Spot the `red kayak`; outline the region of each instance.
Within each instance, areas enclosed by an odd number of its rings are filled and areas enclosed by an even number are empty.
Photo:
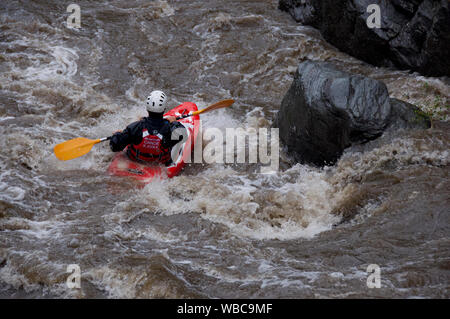
[[[147,184],[156,178],[162,179],[167,177],[171,178],[178,175],[188,160],[191,156],[200,126],[200,120],[199,115],[195,115],[178,120],[187,129],[188,137],[182,146],[179,148],[177,143],[172,150],[173,158],[175,158],[174,163],[167,167],[161,164],[155,163],[140,163],[130,160],[124,151],[120,152],[115,156],[108,169],[108,171],[111,175],[131,177]],[[176,117],[187,114],[198,110],[196,104],[189,102],[185,102],[166,113],[165,116],[174,116]],[[173,154],[173,153],[178,150],[178,154]]]

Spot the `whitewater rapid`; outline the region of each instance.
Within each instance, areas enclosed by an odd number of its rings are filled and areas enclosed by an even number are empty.
[[[105,173],[114,155],[106,143],[97,145],[89,154],[71,161],[57,161],[52,146],[75,137],[103,138],[146,115],[142,102],[152,89],[164,89],[174,107],[184,101],[194,101],[201,109],[227,97],[237,100],[232,108],[202,115],[203,129],[270,129],[282,98],[289,87],[298,62],[303,59],[326,60],[350,71],[385,81],[392,96],[433,111],[436,100],[448,105],[450,86],[446,78],[431,78],[408,72],[370,66],[339,51],[324,41],[317,30],[297,24],[277,8],[277,1],[242,2],[189,1],[80,2],[82,29],[66,29],[66,4],[43,0],[35,2],[4,1],[0,6],[0,132],[4,138],[0,139],[0,297],[135,298],[206,298],[448,297],[449,128],[446,115],[436,119],[430,131],[402,131],[348,150],[334,167],[319,168],[296,163],[280,148],[280,168],[275,174],[260,174],[258,165],[208,164],[204,162],[189,164],[180,176],[143,186]],[[383,289],[366,288],[368,264],[379,264],[383,274]],[[79,264],[82,275],[82,289],[67,289],[67,265]]]

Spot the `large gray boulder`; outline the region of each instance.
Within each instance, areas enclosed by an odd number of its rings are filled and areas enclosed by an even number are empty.
[[[402,128],[430,128],[430,120],[415,106],[399,100],[390,98],[385,84],[373,79],[340,71],[331,63],[306,61],[299,64],[292,85],[282,100],[281,107],[274,121],[274,126],[279,127],[280,139],[287,147],[288,151],[297,161],[321,166],[335,163],[345,149],[353,144],[365,143],[382,135],[384,131]]]
[[[290,13],[296,21],[319,29],[326,40],[341,50],[369,63],[379,66],[395,66],[401,69],[410,69],[429,76],[450,76],[450,2],[446,0],[396,0],[384,1],[362,0],[279,0],[279,8]],[[366,10],[370,4],[379,4],[381,13],[381,28],[368,28],[367,19],[371,13]]]

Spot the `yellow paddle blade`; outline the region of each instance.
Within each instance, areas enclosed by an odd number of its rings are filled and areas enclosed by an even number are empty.
[[[54,153],[57,158],[64,161],[73,159],[84,155],[90,151],[94,144],[98,143],[102,140],[99,139],[95,140],[79,137],[59,144],[54,147]]]
[[[232,99],[226,99],[228,100],[223,100],[207,107],[201,110],[193,112],[192,115],[196,115],[214,110],[231,106],[234,102],[234,100]]]

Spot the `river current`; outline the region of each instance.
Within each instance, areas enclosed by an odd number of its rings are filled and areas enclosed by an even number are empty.
[[[338,50],[324,40],[317,30],[297,24],[289,15],[277,9],[278,0],[245,1],[189,0],[76,1],[80,8],[81,29],[67,27],[67,6],[74,1],[49,1],[3,0],[0,4],[0,228],[0,298],[350,298],[450,297],[450,190],[448,105],[450,98],[449,78],[428,78],[415,73],[371,66]],[[106,143],[96,145],[89,154],[71,161],[57,161],[52,146],[75,137],[100,138],[120,129],[145,115],[145,97],[156,88],[168,94],[170,106],[190,100],[202,108],[223,99],[235,98],[233,107],[201,115],[203,128],[270,129],[283,97],[290,86],[299,60],[331,61],[342,69],[386,82],[390,95],[414,104],[434,114],[433,127],[427,130],[407,130],[385,135],[375,141],[347,150],[335,166],[320,168],[295,163],[280,149],[280,169],[274,174],[260,174],[258,165],[190,163],[180,176],[139,187],[135,182],[105,173],[114,155]],[[67,266],[76,263],[81,271],[81,289],[67,288]],[[381,288],[367,288],[368,266],[374,264],[380,267]]]

